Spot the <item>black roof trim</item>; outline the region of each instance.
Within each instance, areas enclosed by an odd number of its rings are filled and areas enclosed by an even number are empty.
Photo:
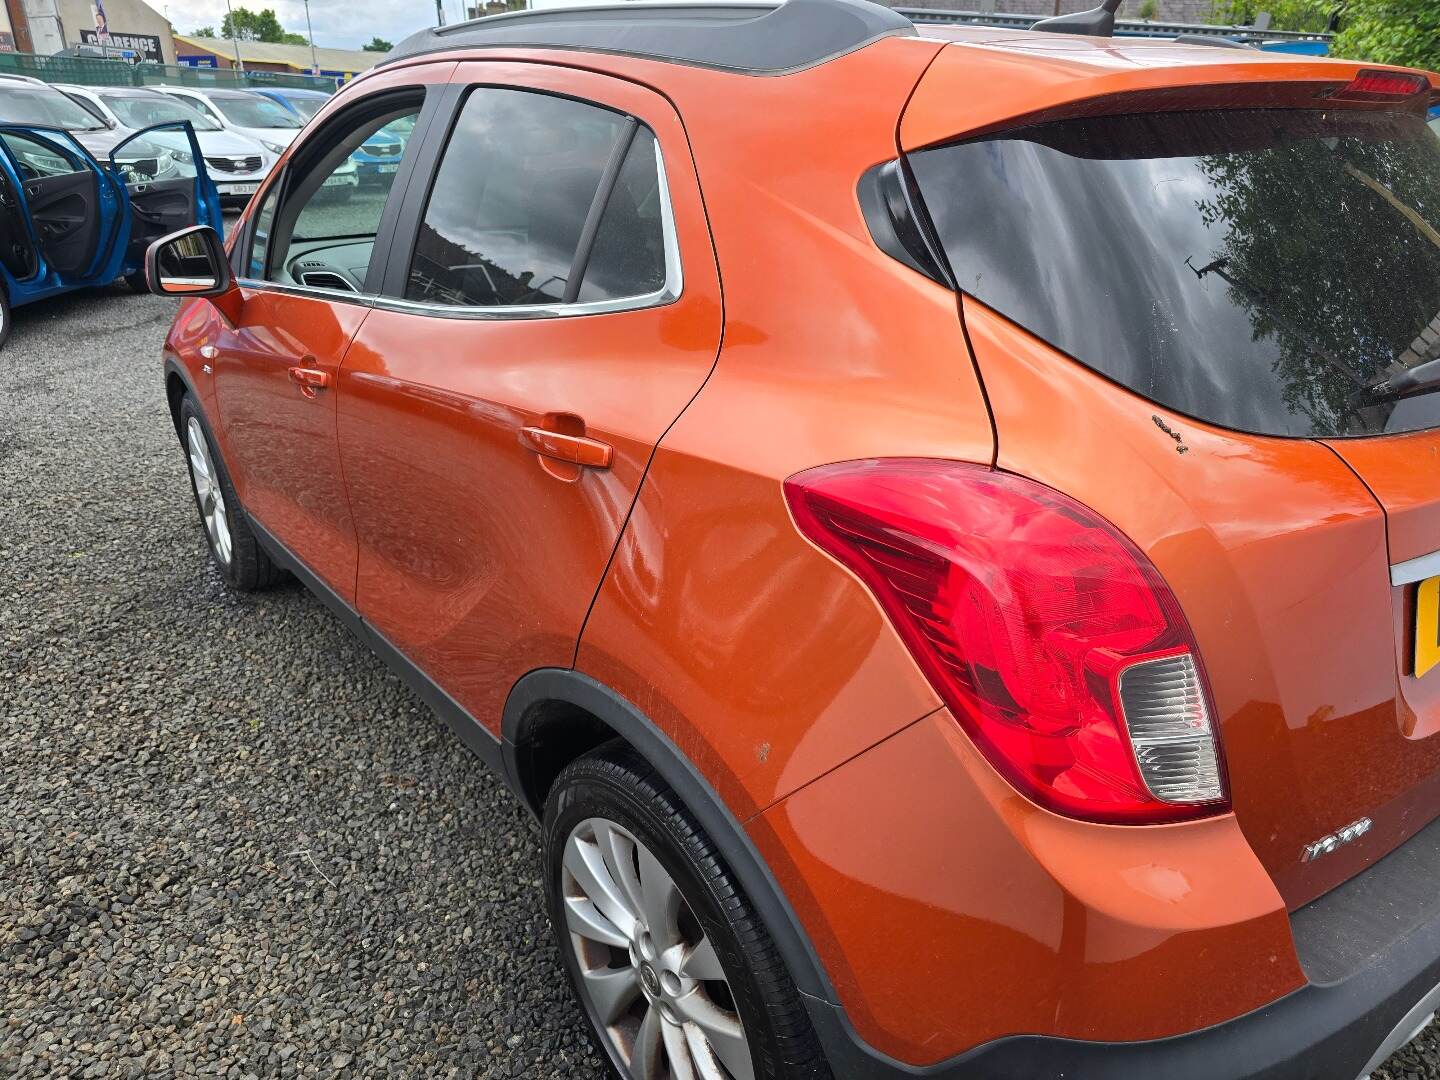
[[[708,67],[754,75],[774,75],[810,68],[889,36],[914,36],[917,30],[908,18],[869,0],[786,0],[782,3],[654,3],[632,0],[611,6],[512,12],[418,32],[405,39],[381,61],[381,65],[420,55],[467,48],[499,46],[557,48],[607,52]]]

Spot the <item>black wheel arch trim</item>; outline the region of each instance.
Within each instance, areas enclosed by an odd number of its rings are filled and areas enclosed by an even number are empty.
[[[204,415],[203,402],[186,368],[174,355],[166,352],[163,368],[164,373],[163,378],[166,394],[166,401],[171,413],[171,417],[177,436],[181,438],[178,404],[169,396],[169,381],[172,376],[178,378],[185,388],[185,393],[195,400],[197,409]]]
[[[641,755],[691,810],[745,890],[779,950],[799,990],[807,998],[834,1002],[837,997],[817,953],[765,860],[746,831],[698,769],[639,708],[603,684],[576,670],[554,668],[531,671],[514,686],[507,700],[502,725],[506,780],[532,813],[540,812],[525,792],[517,748],[524,745],[542,707],[559,702],[584,710],[601,721]]]

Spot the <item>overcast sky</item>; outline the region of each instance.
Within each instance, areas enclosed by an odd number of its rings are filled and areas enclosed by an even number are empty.
[[[376,36],[396,42],[418,29],[435,24],[435,0],[310,0],[310,13],[317,47],[358,48]],[[218,32],[226,11],[225,0],[147,0],[171,21],[177,33],[188,34],[199,28],[213,26]],[[304,2],[299,0],[232,0],[232,4],[258,10],[273,6],[282,25],[288,30],[304,35],[306,31]],[[458,21],[461,17],[463,0],[444,0],[447,21]]]

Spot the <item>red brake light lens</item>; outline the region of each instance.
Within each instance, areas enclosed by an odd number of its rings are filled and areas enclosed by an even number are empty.
[[[976,465],[928,459],[882,459],[825,466],[793,476],[785,484],[786,498],[801,532],[857,575],[875,596],[939,695],[996,768],[1036,802],[1065,815],[1106,822],[1160,822],[1212,814],[1226,808],[1223,774],[1197,649],[1180,607],[1152,565],[1122,534],[1081,504],[1036,482]]]
[[[1360,72],[1352,82],[1332,96],[1332,100],[1387,102],[1404,101],[1429,90],[1430,85],[1428,79],[1416,74],[1378,70],[1366,70]]]

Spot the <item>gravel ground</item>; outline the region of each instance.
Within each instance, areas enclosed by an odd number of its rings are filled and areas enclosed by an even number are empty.
[[[252,598],[229,595],[209,565],[159,379],[158,350],[175,304],[118,287],[24,307],[0,359],[0,1076],[376,1075],[592,1078],[604,1075],[584,1033],[543,914],[536,828],[500,783],[306,591],[294,584]]]
[[[0,360],[0,1076],[378,1075],[573,1078],[600,1077],[543,917],[535,828],[501,784],[335,619],[296,584],[250,598],[228,594],[209,564],[163,397],[157,354],[175,305],[118,287],[23,308]],[[1385,1080],[1440,1078],[1440,1041],[1434,1027],[1374,1075]]]

